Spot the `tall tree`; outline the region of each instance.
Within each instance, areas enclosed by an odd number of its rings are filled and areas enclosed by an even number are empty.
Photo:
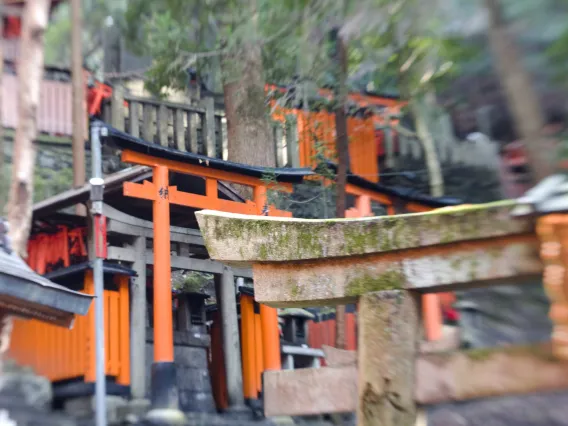
[[[35,151],[34,142],[37,132],[37,125],[36,114],[39,102],[41,81],[43,77],[44,47],[43,48],[44,32],[47,26],[50,0],[26,1],[23,14],[23,24],[21,48],[21,60],[18,65],[19,95],[19,121],[15,137],[11,184],[7,209],[9,225],[8,235],[11,241],[12,249],[21,256],[27,257],[26,249],[31,225],[32,198],[33,186],[33,172],[35,160]],[[0,311],[0,358],[8,349],[13,324],[11,316]]]
[[[513,116],[515,125],[524,143],[532,174],[533,181],[538,182],[554,172],[552,157],[554,153],[553,147],[549,145],[550,141],[544,135],[545,118],[540,105],[538,94],[535,89],[530,76],[522,62],[517,46],[510,34],[503,15],[502,6],[499,0],[484,0],[489,19],[488,35],[490,44],[493,51],[496,68],[501,81],[504,87],[509,106]]]
[[[83,0],[79,1],[81,17],[81,26],[80,37],[82,52],[82,62],[91,70],[97,73],[103,70],[103,46],[108,29],[105,22],[109,16],[120,24],[125,12],[127,0]],[[46,34],[45,60],[46,64],[72,67],[73,58],[73,44],[68,41],[76,37],[76,33],[72,35],[76,11],[73,1],[60,2],[53,12]]]
[[[72,73],[73,107],[72,111],[73,127],[72,149],[73,155],[73,185],[76,187],[82,186],[85,182],[86,177],[85,164],[86,117],[84,85],[82,43],[82,29],[83,31],[82,19],[81,0],[71,0],[72,20],[71,42],[72,48]],[[83,205],[77,205],[77,213],[85,213]]]
[[[47,26],[50,0],[35,0],[25,2],[23,17],[23,23],[21,47],[21,58],[17,69],[19,86],[18,103],[19,120],[15,137],[11,184],[7,207],[8,219],[10,227],[9,234],[13,249],[23,257],[27,257],[26,250],[31,224],[31,220],[33,193],[33,174],[36,153],[35,140],[37,136],[37,113],[40,96],[40,88],[44,70],[44,34]]]
[[[166,87],[185,90],[188,81],[187,70],[198,62],[200,77],[208,75],[208,89],[213,91],[221,85],[224,95],[229,140],[228,153],[230,161],[265,166],[275,166],[275,150],[268,120],[265,99],[265,83],[262,52],[265,38],[261,27],[266,16],[265,0],[238,2],[226,0],[207,2],[192,1],[180,2],[173,1],[157,2],[146,0],[133,0],[129,4],[126,16],[126,32],[132,48],[153,58],[154,65],[147,75],[146,85],[152,92],[159,92]],[[212,71],[220,65],[221,74],[220,81],[211,80]],[[191,28],[187,28],[187,22],[193,22]]]

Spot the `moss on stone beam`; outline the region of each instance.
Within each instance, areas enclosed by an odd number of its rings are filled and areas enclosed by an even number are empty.
[[[197,212],[196,216],[211,257],[220,261],[253,263],[262,262],[281,262],[364,255],[452,243],[532,233],[533,225],[530,219],[512,219],[509,213],[515,205],[515,201],[502,201],[494,203],[444,208],[425,213],[355,219],[340,219],[318,220],[250,216],[210,211]]]
[[[533,279],[541,275],[543,267],[538,255],[538,243],[535,238],[524,237],[519,238],[484,242],[454,244],[422,249],[409,250],[387,254],[380,253],[369,255],[295,262],[260,262],[252,264],[255,284],[255,298],[258,302],[277,307],[303,307],[349,303],[366,293],[389,290],[411,290],[423,292],[455,291],[474,286],[499,285],[514,282],[518,284],[528,279]]]

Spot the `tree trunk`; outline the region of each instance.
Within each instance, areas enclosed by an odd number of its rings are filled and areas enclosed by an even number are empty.
[[[21,46],[21,58],[17,67],[19,86],[19,121],[15,137],[12,176],[8,205],[9,235],[11,239],[13,249],[23,257],[26,258],[26,248],[30,230],[33,196],[33,174],[35,162],[35,148],[34,144],[37,134],[37,113],[40,96],[40,88],[44,70],[44,33],[47,25],[50,0],[34,0],[25,3],[23,15],[23,24]]]
[[[72,56],[71,60],[72,64],[72,73],[73,107],[72,111],[73,129],[72,147],[73,159],[73,186],[76,187],[82,186],[85,182],[86,177],[85,172],[85,154],[86,120],[83,67],[82,44],[82,19],[81,0],[71,0],[72,25],[71,38]],[[77,207],[77,213],[82,215],[86,214],[84,206],[80,204]]]
[[[236,52],[225,55],[222,59],[222,63],[224,82],[224,97],[228,136],[228,160],[251,165],[275,167],[276,163],[275,154],[275,146],[267,117],[267,110],[265,102],[264,79],[260,45],[250,44]]]
[[[335,99],[336,103],[335,114],[336,140],[337,164],[338,162],[336,181],[336,218],[344,218],[346,210],[346,195],[347,173],[349,166],[349,143],[347,129],[347,87],[346,83],[347,77],[347,47],[336,29],[333,35],[335,39],[335,59],[337,70],[337,75]],[[336,347],[340,349],[345,349],[345,306],[336,306]]]
[[[443,176],[438,156],[436,151],[435,142],[428,126],[428,121],[426,115],[427,106],[425,102],[424,96],[418,96],[411,101],[411,108],[415,119],[416,131],[424,149],[429,178],[430,194],[435,197],[440,197],[444,195],[444,187]]]
[[[338,167],[337,169],[336,184],[337,197],[336,202],[336,217],[341,218],[345,217],[346,205],[346,191],[347,173],[349,166],[349,143],[347,129],[347,116],[346,112],[347,94],[346,80],[347,76],[347,50],[345,45],[340,36],[336,34],[336,65],[339,71],[338,76],[336,95],[335,121],[336,133],[336,147]]]
[[[518,50],[504,22],[499,0],[484,0],[489,17],[488,37],[494,56],[497,72],[504,87],[509,107],[512,113],[517,131],[524,142],[525,147],[532,174],[533,183],[540,181],[554,172],[553,159],[556,154],[548,139],[542,134],[545,123],[537,92],[532,84],[530,76],[522,63]]]

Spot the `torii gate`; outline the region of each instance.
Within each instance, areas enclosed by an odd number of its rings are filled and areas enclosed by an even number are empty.
[[[513,200],[490,204],[442,209],[427,213],[358,219],[311,220],[252,217],[208,211],[197,212],[197,218],[211,257],[224,263],[252,264],[255,283],[255,297],[258,302],[277,307],[327,305],[359,301],[359,338],[357,362],[316,369],[269,372],[264,374],[265,415],[297,415],[357,411],[359,425],[411,426],[415,424],[417,414],[416,403],[428,404],[508,394],[518,394],[568,388],[568,364],[558,362],[553,358],[567,359],[566,342],[562,333],[568,320],[560,314],[566,303],[565,290],[564,267],[560,240],[568,222],[565,216],[546,216],[539,221],[538,235],[543,239],[543,259],[546,263],[545,286],[554,303],[550,316],[556,327],[551,347],[507,348],[479,352],[465,351],[447,354],[420,355],[418,351],[419,327],[419,294],[455,290],[475,286],[511,283],[520,284],[543,274],[543,264],[539,257],[539,242],[532,218],[511,219],[511,211],[517,206]]]
[[[237,212],[244,214],[263,214],[283,216],[291,216],[291,213],[267,205],[267,190],[274,186],[279,191],[292,193],[292,184],[284,182],[269,184],[258,178],[209,167],[163,158],[125,149],[122,153],[122,162],[152,167],[152,182],[145,181],[141,184],[129,182],[124,183],[124,195],[153,201],[154,247],[154,361],[152,365],[152,406],[156,409],[176,409],[178,404],[178,396],[176,390],[176,372],[174,358],[173,324],[171,311],[172,303],[170,243],[170,203],[193,208],[215,208],[221,211]],[[267,370],[277,370],[281,368],[277,309],[264,305],[260,305],[261,326],[264,345],[264,355],[263,364]],[[190,175],[199,176],[205,179],[205,195],[177,191],[177,186],[169,186],[169,171]],[[218,184],[219,180],[251,187],[253,191],[253,201],[239,202],[221,199],[218,195]],[[236,309],[232,300],[225,300],[224,305]],[[236,406],[241,406],[244,401],[231,401]],[[227,299],[230,291],[226,291],[221,297]],[[234,336],[225,336],[233,343]],[[223,288],[232,289],[228,282]],[[232,387],[241,387],[241,383],[237,383]],[[240,363],[233,368],[240,370]]]

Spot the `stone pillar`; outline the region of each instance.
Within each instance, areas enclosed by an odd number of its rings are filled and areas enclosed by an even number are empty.
[[[407,291],[392,290],[365,294],[359,298],[359,325],[358,370],[359,404],[357,412],[357,425],[362,426],[380,425],[385,426],[414,426],[416,421],[416,405],[414,400],[415,366],[419,332],[419,303],[417,296]]]
[[[135,260],[132,267],[138,276],[132,278],[131,285],[131,323],[130,334],[131,342],[130,347],[131,355],[131,393],[132,399],[144,399],[146,395],[146,349],[145,351],[146,339],[147,307],[146,292],[146,261],[145,257],[146,247],[146,238],[142,237],[137,237],[133,245],[133,249],[135,254]]]
[[[247,412],[244,402],[242,368],[240,348],[239,325],[237,312],[236,299],[235,280],[232,270],[228,267],[224,267],[222,275],[216,277],[217,296],[220,309],[223,341],[223,348],[229,408],[228,410],[232,412]]]

